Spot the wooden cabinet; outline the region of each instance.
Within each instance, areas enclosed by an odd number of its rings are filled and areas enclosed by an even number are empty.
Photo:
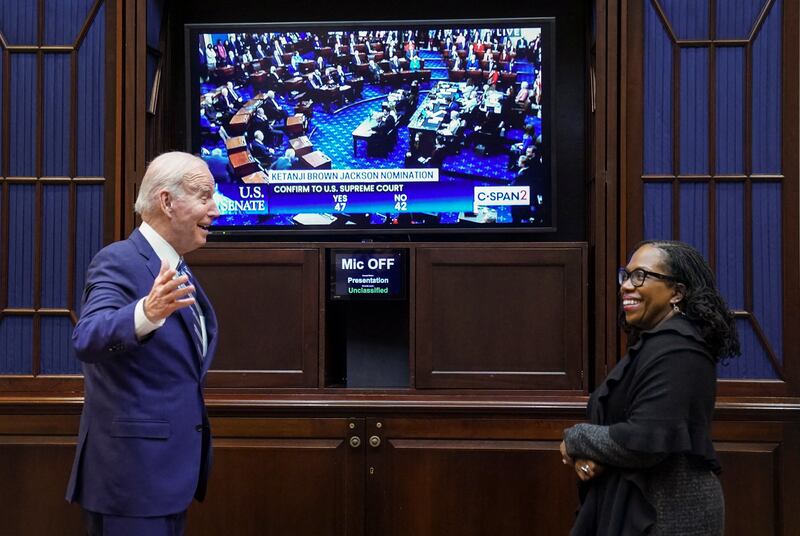
[[[577,498],[574,478],[561,463],[559,449],[562,428],[568,423],[555,421],[544,427],[535,421],[521,418],[473,418],[439,417],[396,417],[367,419],[367,433],[371,439],[367,454],[367,533],[390,536],[495,535],[565,534],[569,531]]]
[[[587,364],[587,246],[583,243],[452,243],[444,244],[375,243],[356,245],[355,249],[402,249],[408,255],[408,299],[402,302],[351,301],[337,304],[328,299],[329,256],[337,244],[254,244],[217,243],[193,253],[189,261],[215,306],[222,328],[220,346],[208,380],[209,388],[241,389],[296,388],[331,389],[348,388],[404,388],[411,391],[470,389],[584,393]]]
[[[366,450],[363,445],[364,419],[334,418],[263,418],[213,419],[212,426],[214,437],[214,464],[206,500],[202,504],[194,502],[189,515],[187,534],[216,536],[221,534],[258,535],[264,534],[358,536],[363,534],[364,459]]]
[[[562,428],[570,421],[554,421],[545,426],[535,420],[514,417],[486,418],[413,416],[395,414],[352,417],[212,418],[215,441],[214,466],[206,502],[191,506],[188,531],[189,535],[217,535],[235,526],[237,535],[281,534],[303,535],[416,535],[421,536],[506,534],[522,536],[536,526],[549,535],[568,532],[576,500],[574,476],[562,466],[558,449]]]
[[[207,499],[190,507],[187,536],[216,535],[258,536],[276,534],[299,536],[455,536],[568,534],[577,503],[575,475],[561,463],[558,448],[563,429],[583,419],[585,400],[575,397],[527,399],[520,397],[412,397],[381,395],[276,395],[262,397],[209,400],[215,451]],[[726,535],[796,535],[800,526],[800,488],[794,484],[800,479],[800,417],[796,404],[779,413],[749,404],[722,400],[713,429],[713,438],[723,464],[722,484],[726,499]],[[81,509],[63,500],[74,451],[81,402],[74,400],[0,403],[0,480],[11,484],[0,491],[0,533],[39,536],[82,533]]]

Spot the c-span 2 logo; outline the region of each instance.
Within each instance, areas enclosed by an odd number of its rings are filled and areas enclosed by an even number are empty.
[[[531,201],[530,196],[530,186],[478,186],[474,188],[474,204],[477,206],[518,205],[530,205]]]

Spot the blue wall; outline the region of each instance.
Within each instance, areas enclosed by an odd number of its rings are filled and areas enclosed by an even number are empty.
[[[743,379],[777,379],[783,362],[783,335],[781,203],[782,180],[781,143],[781,28],[782,0],[773,2],[762,25],[758,28],[756,19],[769,0],[646,0],[644,6],[644,74],[643,235],[645,239],[680,239],[697,247],[715,267],[718,282],[731,308],[741,313],[738,324],[742,341],[742,357],[719,367],[720,377]],[[746,147],[746,47],[752,47],[752,107],[750,147]],[[711,2],[716,3],[714,26],[710,28]],[[658,4],[667,18],[664,22],[654,4]],[[676,119],[672,118],[675,105],[680,109]],[[679,72],[679,81],[671,80],[674,71]],[[744,245],[751,244],[749,257]],[[722,44],[718,40],[740,40]],[[677,156],[673,153],[677,137]],[[744,235],[749,225],[751,236]]]
[[[102,245],[104,212],[105,97],[105,5],[92,13],[93,0],[45,0],[40,14],[38,2],[23,0],[3,0],[0,4],[0,31],[9,45],[43,46],[56,45],[73,47],[67,52],[44,49],[41,58],[33,51],[10,50],[7,82],[0,55],[0,99],[8,99],[10,112],[8,131],[0,131],[0,144],[9,144],[9,162],[0,162],[0,196],[7,196],[8,212],[0,215],[0,228],[8,231],[8,254],[0,253],[0,275],[8,280],[6,296],[0,297],[0,305],[4,306],[0,320],[0,374],[66,374],[80,372],[78,362],[70,355],[71,313],[76,313],[88,262]],[[77,124],[72,121],[73,91],[72,60],[77,65]],[[79,32],[90,16],[91,23],[84,38],[78,43]],[[37,228],[42,235],[37,252]],[[43,18],[42,35],[38,35],[40,18]],[[6,81],[9,95],[1,93]],[[41,274],[39,285],[36,281],[36,272]],[[69,279],[71,265],[75,277]],[[41,118],[42,132],[37,130]]]

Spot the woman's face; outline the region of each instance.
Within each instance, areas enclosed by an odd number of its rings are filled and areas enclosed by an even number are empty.
[[[620,292],[625,319],[628,325],[643,330],[651,329],[674,314],[673,307],[673,302],[677,302],[681,296],[673,283],[651,276],[647,276],[642,286],[634,287],[630,278],[621,285]],[[661,250],[646,244],[638,249],[632,256],[626,267],[627,272],[632,273],[636,268],[665,275],[672,275],[667,270],[663,262],[664,254]]]

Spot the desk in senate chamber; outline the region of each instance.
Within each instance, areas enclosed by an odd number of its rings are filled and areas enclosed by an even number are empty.
[[[465,118],[474,112],[477,107],[494,109],[499,113],[504,97],[503,93],[493,89],[479,90],[477,86],[470,85],[465,82],[447,82],[443,81],[437,83],[430,91],[424,100],[411,116],[408,126],[410,139],[414,139],[416,135],[420,134],[419,149],[419,155],[427,157],[432,156],[435,145],[435,138],[441,127],[448,119],[448,109],[457,107],[461,118]]]

